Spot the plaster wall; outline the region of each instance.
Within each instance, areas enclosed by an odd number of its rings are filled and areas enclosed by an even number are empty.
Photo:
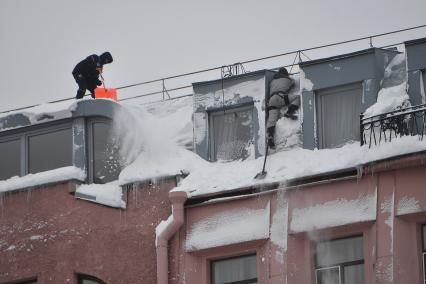
[[[426,199],[422,185],[426,184],[425,166],[423,162],[424,156],[419,154],[413,157],[400,158],[394,163],[383,163],[372,166],[371,170],[360,178],[351,178],[298,188],[283,189],[255,196],[186,208],[185,224],[173,240],[175,250],[171,257],[175,266],[174,283],[210,283],[209,272],[211,260],[256,252],[258,256],[258,271],[259,283],[315,283],[313,244],[318,241],[361,235],[363,236],[363,244],[365,283],[420,283],[422,279],[421,240],[420,228],[426,221]],[[243,242],[222,246],[211,246],[206,250],[185,251],[185,242],[188,233],[193,225],[212,216],[233,210],[248,208],[256,209],[265,208],[265,204],[270,204],[269,238]],[[301,222],[300,212],[305,212],[306,222],[318,219],[318,227],[295,227],[294,221]],[[236,228],[235,235],[240,232]],[[319,216],[308,215],[315,213]]]

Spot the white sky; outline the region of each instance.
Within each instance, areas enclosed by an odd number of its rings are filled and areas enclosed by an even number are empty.
[[[118,1],[106,0],[0,0],[0,99],[0,111],[75,96],[77,86],[71,74],[74,65],[90,54],[110,51],[115,59],[114,63],[105,67],[105,77],[107,86],[115,87],[233,63],[286,52],[425,24],[426,0],[389,1],[385,0],[350,0],[296,1],[216,0],[212,1],[192,0],[171,1],[122,0]],[[378,46],[417,38],[426,37],[426,27],[412,32],[406,32],[396,36],[381,38],[373,42]],[[333,55],[356,49],[368,48],[368,40],[354,47],[340,47],[317,53],[306,53],[312,58]],[[276,67],[293,62],[292,56],[247,66],[248,70]],[[137,87],[118,93],[120,98],[146,93],[146,89]],[[183,85],[168,81],[166,86],[170,88]],[[185,85],[200,78],[194,77],[181,82]],[[216,71],[208,79],[220,78],[220,72]],[[154,88],[158,89],[162,86],[157,84]],[[191,92],[185,89],[182,94]]]

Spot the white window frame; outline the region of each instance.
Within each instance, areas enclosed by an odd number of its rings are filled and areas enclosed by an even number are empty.
[[[318,284],[318,271],[328,270],[338,268],[339,280],[339,284],[341,284],[342,280],[341,270],[341,266],[339,265],[337,266],[332,266],[328,267],[320,268],[315,269],[315,283]]]
[[[361,265],[365,265],[365,257],[363,253],[363,257],[362,260],[358,260],[346,262],[332,264],[331,266],[321,267],[317,267],[317,264],[315,263],[315,283],[317,284],[317,270],[331,269],[332,268],[339,267],[339,283],[341,284],[343,280],[342,271],[345,267],[348,267],[363,264]],[[364,245],[364,236],[362,235],[352,235],[350,236],[340,238],[325,240],[320,241],[315,244],[314,246],[315,248],[318,243],[325,242],[330,242],[338,240],[355,238],[360,237],[362,237],[363,243],[363,247]],[[315,257],[315,261],[314,262],[316,262],[316,256],[317,252],[315,252],[314,257]],[[364,273],[365,271],[365,266],[364,268]]]

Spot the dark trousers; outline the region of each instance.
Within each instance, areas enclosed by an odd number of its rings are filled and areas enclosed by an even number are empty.
[[[89,91],[91,94],[92,98],[95,98],[94,94],[94,90],[97,86],[96,83],[93,83],[87,80],[83,75],[79,74],[75,75],[73,74],[75,80],[78,85],[78,88],[80,89],[77,90],[76,99],[80,99],[84,97],[86,90],[90,90]]]

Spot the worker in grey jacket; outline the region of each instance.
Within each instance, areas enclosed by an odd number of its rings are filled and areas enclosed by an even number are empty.
[[[267,142],[269,147],[275,148],[274,136],[275,132],[275,127],[276,123],[280,117],[280,112],[283,107],[287,107],[287,110],[284,116],[291,119],[295,120],[298,118],[295,115],[296,110],[300,107],[300,96],[297,94],[288,94],[294,85],[294,80],[290,78],[288,72],[283,66],[274,76],[270,83],[269,94],[269,100],[267,105],[268,117],[266,126],[267,130]]]

